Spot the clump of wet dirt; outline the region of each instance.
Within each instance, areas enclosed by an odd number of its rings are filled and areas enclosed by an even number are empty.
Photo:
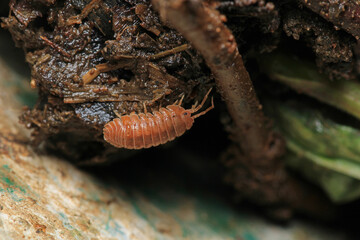
[[[309,10],[305,9],[288,9],[283,12],[283,29],[286,35],[300,41],[304,42],[308,47],[312,49],[316,56],[316,61],[319,68],[333,80],[338,79],[356,79],[356,72],[354,67],[355,61],[353,50],[356,43],[355,38],[346,32],[335,29],[333,25]]]
[[[197,100],[198,93],[209,88],[208,84],[212,79],[201,57],[189,46],[181,35],[161,23],[147,1],[79,1],[36,1],[20,0],[10,2],[11,14],[8,18],[3,18],[2,26],[10,31],[17,45],[26,51],[26,59],[31,68],[31,86],[38,89],[40,96],[35,108],[27,109],[21,117],[21,121],[29,128],[33,129],[33,136],[37,144],[50,137],[56,141],[56,136],[67,132],[77,136],[68,142],[69,147],[78,148],[76,141],[77,137],[103,143],[102,127],[118,115],[144,111],[144,103],[149,111],[156,110],[161,106],[171,104],[185,94],[185,102]],[[107,68],[96,76],[85,81],[85,77],[93,69],[101,64]],[[170,51],[180,46],[186,46],[180,51]]]
[[[226,25],[231,29],[236,39],[240,53],[247,55],[255,55],[260,53],[269,52],[277,48],[280,38],[281,30],[280,26],[281,20],[279,13],[279,9],[273,2],[260,0],[254,1],[224,1],[219,3],[218,10],[227,17]]]
[[[199,99],[212,85],[213,78],[203,59],[179,33],[160,22],[158,15],[153,10],[149,1],[136,1],[94,0],[40,1],[18,0],[10,3],[11,14],[2,20],[2,26],[10,31],[17,46],[23,48],[26,53],[26,59],[31,68],[31,86],[39,90],[39,99],[35,107],[27,109],[20,119],[29,129],[33,129],[34,144],[38,145],[45,140],[51,138],[53,142],[45,144],[55,150],[59,148],[65,149],[64,145],[73,150],[62,152],[69,153],[80,149],[77,139],[85,139],[89,137],[89,141],[103,144],[102,129],[105,124],[115,118],[117,114],[125,114],[144,111],[144,103],[149,111],[158,110],[160,106],[168,106],[185,94],[185,102],[192,103]],[[239,45],[244,53],[270,51],[276,47],[279,31],[279,16],[274,4],[260,1],[242,6],[227,2],[219,4],[218,9],[229,15],[228,24],[238,36]],[[238,27],[250,19],[254,20],[251,28]],[[66,144],[59,138],[67,133],[73,135]],[[97,69],[102,69],[93,76],[90,74]],[[56,141],[62,146],[56,146]],[[259,34],[265,37],[259,38]]]

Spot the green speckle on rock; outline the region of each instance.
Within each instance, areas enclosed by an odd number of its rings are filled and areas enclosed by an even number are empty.
[[[256,240],[256,239],[253,234],[252,234],[248,232],[244,233],[243,236],[244,240]]]
[[[8,166],[10,165],[4,164],[2,167],[6,170],[10,172],[11,170],[12,169]]]

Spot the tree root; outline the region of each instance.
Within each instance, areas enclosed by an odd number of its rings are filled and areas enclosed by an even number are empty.
[[[152,0],[154,7],[158,11],[163,22],[179,31],[202,55],[215,77],[217,87],[226,104],[234,124],[232,135],[235,144],[230,148],[231,153],[225,162],[230,169],[227,179],[240,192],[242,196],[260,205],[275,209],[275,216],[282,219],[289,218],[294,209],[307,212],[313,215],[327,215],[331,212],[323,196],[312,190],[287,173],[280,157],[284,153],[285,145],[280,136],[275,134],[271,131],[254,90],[252,82],[243,62],[242,58],[238,51],[235,39],[230,30],[224,24],[226,17],[215,10],[215,6],[199,0]]]

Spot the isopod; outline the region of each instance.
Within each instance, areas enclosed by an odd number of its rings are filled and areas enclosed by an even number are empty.
[[[205,114],[209,111],[214,108],[213,98],[211,98],[211,106],[205,110],[195,115],[191,116],[191,114],[195,113],[201,109],[205,102],[211,90],[211,88],[205,96],[200,104],[201,105],[194,104],[191,109],[185,109],[181,106],[184,95],[177,105],[177,100],[175,103],[152,113],[148,113],[145,106],[144,108],[146,112],[137,114],[133,113],[129,115],[120,116],[104,126],[103,132],[105,141],[118,148],[137,149],[148,148],[160,145],[172,140],[182,135],[191,128],[196,118]]]

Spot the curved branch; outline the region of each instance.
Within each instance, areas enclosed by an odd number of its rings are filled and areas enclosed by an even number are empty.
[[[219,12],[206,6],[200,1],[174,0],[170,1],[164,0],[153,0],[154,7],[159,11],[162,20],[169,23],[173,27],[183,34],[202,55],[210,68],[215,77],[217,86],[226,104],[235,124],[234,134],[237,141],[248,157],[257,158],[266,151],[269,140],[269,130],[265,123],[265,118],[255,92],[249,75],[245,68],[242,58],[237,49],[237,45],[234,37],[228,28],[224,25],[222,21],[226,21],[226,17],[219,14]]]
[[[198,0],[152,0],[153,5],[158,11],[162,20],[181,33],[202,55],[215,77],[216,84],[226,104],[235,126],[233,134],[235,138],[236,148],[231,148],[230,159],[227,163],[229,170],[228,177],[236,189],[245,197],[261,205],[274,206],[276,217],[287,218],[291,215],[292,208],[307,212],[313,215],[329,215],[333,213],[326,199],[315,190],[310,188],[287,174],[284,165],[279,157],[284,152],[284,142],[272,132],[268,126],[260,104],[255,93],[251,79],[245,67],[241,56],[238,51],[235,39],[231,32],[223,23],[227,19],[204,1]]]

